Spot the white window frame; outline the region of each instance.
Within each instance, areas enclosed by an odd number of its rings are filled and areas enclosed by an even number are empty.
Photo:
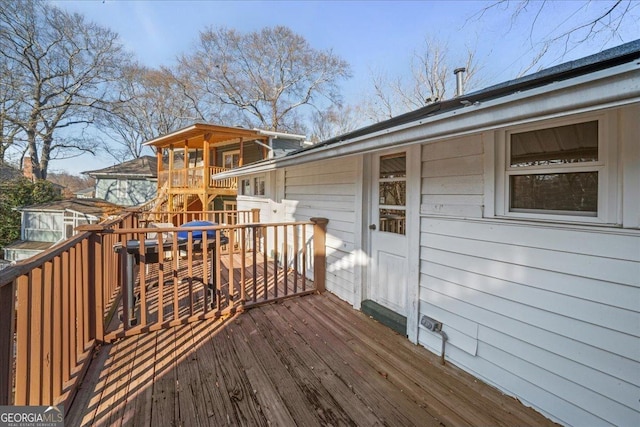
[[[264,174],[260,174],[258,175],[251,175],[238,178],[239,182],[238,195],[241,196],[248,196],[252,197],[265,198],[269,196],[270,190],[268,176]],[[264,184],[264,194],[258,194],[258,190],[257,181],[262,181]],[[248,185],[245,187],[244,183],[248,181]]]
[[[605,112],[597,114],[588,114],[566,118],[539,122],[507,129],[497,132],[496,168],[496,216],[558,222],[573,222],[599,224],[619,224],[621,220],[618,203],[617,177],[618,173],[617,161],[618,141],[615,112]],[[510,177],[514,175],[523,175],[553,173],[563,173],[594,172],[598,172],[598,196],[596,216],[590,216],[578,213],[572,214],[547,213],[540,211],[521,211],[515,212],[510,210]],[[567,125],[582,123],[591,121],[598,121],[598,161],[549,166],[549,165],[525,167],[510,167],[510,134],[552,128]]]
[[[231,150],[227,151],[222,152],[222,167],[229,169],[233,169],[236,167],[228,168],[227,168],[226,164],[226,160],[228,157],[232,157],[235,155],[239,156],[238,157],[238,167],[240,164],[240,150]],[[232,160],[231,164],[232,162],[233,164],[233,158]]]
[[[247,177],[242,177],[244,178],[239,178],[239,187],[238,191],[239,195],[248,196],[252,195],[251,186],[251,179]]]
[[[264,175],[258,175],[253,177],[252,181],[253,189],[253,195],[259,197],[266,197],[267,193],[267,188],[266,176]],[[263,190],[262,194],[258,194],[258,186],[261,181],[262,183]]]

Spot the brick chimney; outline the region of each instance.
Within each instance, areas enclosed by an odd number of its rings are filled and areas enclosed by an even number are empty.
[[[33,168],[32,161],[31,157],[27,156],[23,159],[23,176],[33,182],[35,181],[35,178],[33,174]]]

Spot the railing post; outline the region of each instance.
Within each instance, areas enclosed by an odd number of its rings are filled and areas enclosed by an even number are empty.
[[[104,260],[103,251],[103,240],[102,233],[105,229],[102,225],[97,224],[93,225],[85,225],[77,229],[90,232],[88,255],[88,274],[89,278],[88,289],[89,312],[89,338],[100,342],[104,342],[104,303],[103,299],[104,293],[104,285],[103,264]]]
[[[130,213],[132,217],[132,228],[139,228],[139,220],[140,212],[138,208],[128,208],[126,211]]]
[[[326,227],[329,220],[325,218],[311,218],[310,221],[314,223],[314,233],[313,237],[314,255],[314,284],[317,292],[321,293],[325,291],[326,273]]]
[[[252,216],[252,222],[255,223],[259,223],[260,221],[260,209],[256,208],[252,209],[251,208]]]
[[[0,365],[0,406],[7,406],[12,405],[13,363],[14,352],[15,312],[15,295],[16,289],[15,280],[4,286],[0,287],[0,326]]]

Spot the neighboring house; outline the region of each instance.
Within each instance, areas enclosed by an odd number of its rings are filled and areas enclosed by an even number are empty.
[[[287,156],[216,175],[215,179],[239,178],[247,187],[238,198],[238,209],[261,208],[261,221],[305,220],[314,217],[328,217],[326,288],[348,302],[393,326],[411,340],[440,355],[443,336],[423,326],[439,322],[448,339],[444,348],[447,360],[565,425],[640,425],[640,79],[640,40],[629,44],[460,97],[436,103],[407,114],[323,142]]]
[[[9,262],[19,261],[33,256],[72,236],[76,233],[75,228],[81,225],[98,223],[120,210],[118,206],[98,199],[69,199],[18,208],[21,213],[21,239],[9,245],[4,248],[4,259]]]
[[[260,130],[229,127],[203,123],[195,124],[149,141],[143,144],[153,148],[157,152],[158,199],[156,208],[166,211],[234,210],[236,196],[238,192],[237,179],[213,180],[212,175],[262,160],[276,158],[297,150],[305,146],[305,136]]]
[[[94,187],[90,187],[88,188],[82,189],[74,193],[74,197],[81,199],[94,198],[95,196],[95,189]]]
[[[144,156],[102,169],[83,172],[96,180],[95,189],[95,198],[102,199],[118,205],[127,207],[140,205],[154,199],[157,194],[157,159],[152,156]]]

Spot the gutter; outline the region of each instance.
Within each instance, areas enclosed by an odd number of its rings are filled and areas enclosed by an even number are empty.
[[[276,138],[291,139],[298,139],[302,140],[306,139],[306,135],[296,134],[292,134],[281,132],[264,130],[257,128],[252,129],[260,134],[267,136],[271,136]]]

